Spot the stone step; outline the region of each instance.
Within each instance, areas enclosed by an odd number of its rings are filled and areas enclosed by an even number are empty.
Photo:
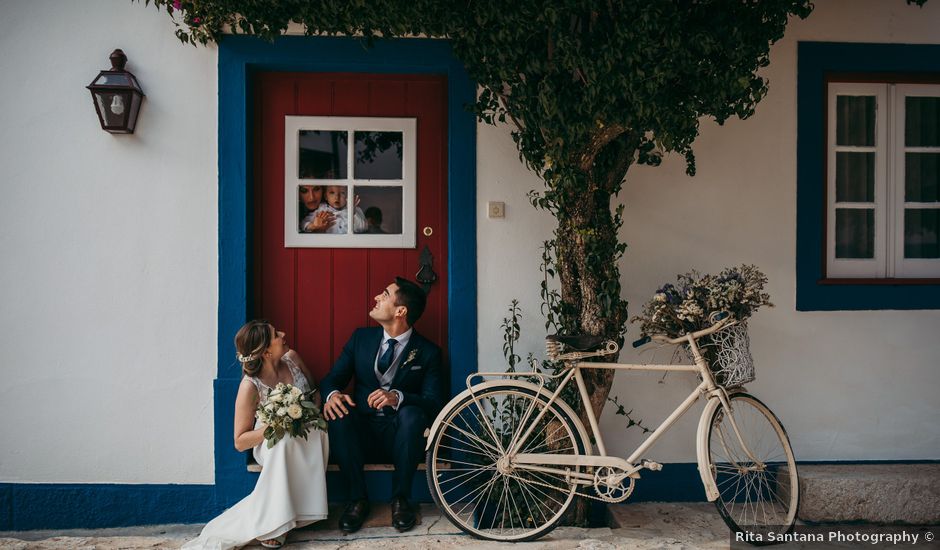
[[[881,523],[940,524],[940,464],[813,464],[799,465],[800,491],[799,518],[804,521],[824,523],[854,521]]]

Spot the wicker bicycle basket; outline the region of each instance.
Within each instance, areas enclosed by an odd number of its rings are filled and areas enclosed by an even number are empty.
[[[750,350],[746,321],[724,329],[710,335],[708,342],[702,344],[702,351],[708,360],[710,368],[714,374],[718,384],[727,387],[736,387],[753,381],[756,375],[753,360]]]

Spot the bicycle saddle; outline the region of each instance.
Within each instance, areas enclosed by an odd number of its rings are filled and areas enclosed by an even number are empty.
[[[556,334],[547,336],[546,340],[562,343],[566,346],[575,350],[584,352],[593,351],[600,348],[608,339],[602,336],[582,335],[560,335]]]

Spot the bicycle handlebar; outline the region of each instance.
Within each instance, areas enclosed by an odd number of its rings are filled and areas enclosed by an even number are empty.
[[[675,345],[686,342],[690,337],[695,340],[705,336],[709,335],[735,323],[730,317],[730,313],[726,312],[720,312],[712,316],[715,320],[714,324],[704,329],[675,338],[670,338],[664,335],[653,335],[645,336],[633,342],[633,347],[639,347],[653,341]]]

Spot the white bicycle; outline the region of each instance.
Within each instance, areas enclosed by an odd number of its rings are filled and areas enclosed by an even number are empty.
[[[743,374],[711,370],[702,354],[697,340],[709,335],[712,342],[727,341],[737,328],[736,340],[747,339],[746,328],[725,317],[708,328],[673,339],[657,335],[650,339],[662,343],[685,346],[695,364],[633,364],[582,362],[586,358],[616,354],[618,344],[595,337],[548,337],[548,358],[564,363],[554,393],[544,388],[547,375],[535,373],[476,373],[467,378],[468,389],[453,398],[432,423],[427,442],[427,477],[432,497],[451,522],[465,532],[481,539],[520,542],[541,538],[555,527],[577,495],[613,503],[629,498],[642,469],[660,470],[663,465],[641,458],[669,428],[703,396],[706,401],[696,436],[698,468],[708,501],[714,501],[722,518],[735,532],[788,532],[794,527],[799,499],[799,483],[794,455],[785,429],[767,405],[746,392],[740,384],[753,379],[753,364],[746,365]],[[587,406],[588,431],[573,409],[558,397],[573,378],[584,403],[591,403],[580,370],[591,368],[654,371],[678,371],[698,374],[702,383],[626,458],[609,456],[592,410]],[[719,355],[736,355],[734,342],[719,351]],[[474,384],[477,377],[500,377]]]

